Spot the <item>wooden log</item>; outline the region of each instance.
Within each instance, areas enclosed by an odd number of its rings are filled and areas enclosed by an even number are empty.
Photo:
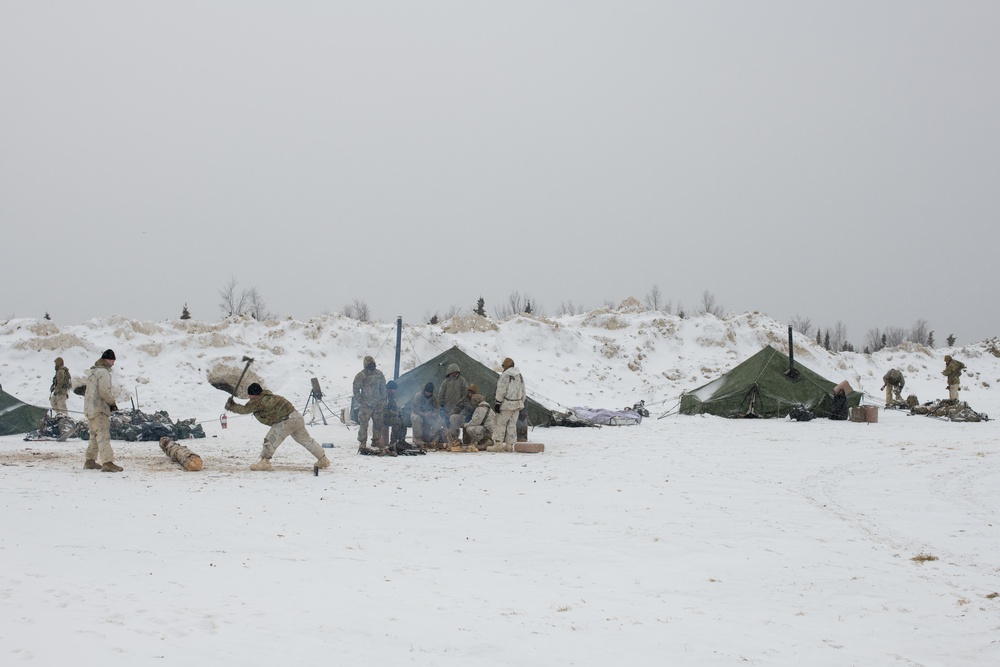
[[[520,453],[539,453],[544,452],[544,446],[542,443],[516,442],[514,445],[514,451]]]
[[[203,467],[203,462],[200,456],[194,453],[186,447],[165,436],[160,439],[160,446],[163,451],[169,458],[182,466],[185,470],[192,471],[200,471]]]

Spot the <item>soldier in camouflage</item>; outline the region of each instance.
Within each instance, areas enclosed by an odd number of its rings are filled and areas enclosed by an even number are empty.
[[[423,389],[415,394],[411,407],[411,421],[413,429],[413,441],[416,446],[433,445],[443,445],[445,438],[444,432],[445,428],[441,418],[441,411],[434,394],[434,384],[428,381]]]
[[[55,358],[55,374],[50,389],[50,405],[57,416],[62,417],[68,416],[67,402],[68,395],[71,388],[71,376],[69,370],[64,364],[62,357]]]
[[[949,393],[949,400],[957,403],[959,398],[960,380],[962,370],[966,367],[963,363],[953,358],[949,355],[945,355],[944,359],[945,363],[945,368],[941,373],[947,377],[947,386]]]
[[[905,385],[905,379],[902,373],[898,369],[892,368],[884,375],[882,388],[886,393],[885,408],[888,409],[897,405],[901,405],[905,403],[901,396],[901,392]]]
[[[363,362],[363,369],[355,376],[353,384],[353,395],[355,403],[358,407],[358,422],[360,426],[358,435],[359,453],[364,453],[370,420],[372,422],[371,439],[371,449],[384,452],[386,448],[386,443],[381,442],[384,412],[387,398],[386,389],[386,381],[383,373],[376,368],[376,363],[373,357],[365,356]]]
[[[464,409],[464,405],[468,398],[468,392],[469,386],[465,378],[461,376],[460,366],[452,362],[446,369],[446,378],[437,389],[437,402],[442,411],[442,418],[446,420],[448,444],[457,444],[459,428],[464,421],[462,413]]]
[[[397,446],[401,445],[405,446],[406,426],[402,417],[402,412],[396,401],[396,393],[399,385],[394,381],[387,381],[386,386],[386,405],[383,413],[382,424],[382,440],[389,443],[388,448],[390,454],[394,453]]]
[[[489,404],[483,396],[479,394],[477,385],[470,385],[470,392],[474,386],[477,390],[471,397],[471,402],[474,407],[473,411],[465,426],[465,431],[470,444],[481,450],[493,444],[493,431],[495,423],[494,413]]]
[[[261,423],[270,427],[264,439],[259,461],[249,466],[252,471],[269,471],[273,469],[271,461],[276,449],[289,436],[317,458],[315,467],[324,468],[330,467],[330,462],[319,443],[314,440],[307,431],[303,417],[287,399],[262,388],[258,383],[252,383],[248,388],[247,392],[250,398],[245,405],[238,404],[231,395],[224,408],[238,414],[252,414]]]

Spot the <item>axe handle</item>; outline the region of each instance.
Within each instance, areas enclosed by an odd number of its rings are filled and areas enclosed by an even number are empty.
[[[231,394],[231,397],[235,397],[235,394],[243,379],[247,371],[252,360],[246,362],[245,366],[241,375]]]

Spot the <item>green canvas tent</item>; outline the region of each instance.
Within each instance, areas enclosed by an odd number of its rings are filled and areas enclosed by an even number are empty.
[[[790,374],[789,357],[769,345],[720,377],[682,396],[679,409],[682,414],[692,415],[705,413],[725,417],[783,418],[796,406],[802,405],[819,417],[829,417],[835,384],[796,362],[792,366],[795,372]],[[861,392],[851,392],[847,397],[848,407],[859,406],[862,396]]]
[[[499,374],[456,347],[452,347],[417,367],[401,375],[396,381],[398,385],[397,400],[402,407],[405,416],[414,396],[427,382],[432,382],[436,389],[446,377],[445,371],[448,365],[455,363],[468,383],[478,385],[481,394],[492,404],[496,391]],[[553,411],[531,398],[530,378],[525,378],[529,396],[526,401],[529,424],[533,426],[549,426],[553,420]]]
[[[0,389],[0,436],[24,433],[39,429],[42,422],[48,411],[44,408],[29,405]]]

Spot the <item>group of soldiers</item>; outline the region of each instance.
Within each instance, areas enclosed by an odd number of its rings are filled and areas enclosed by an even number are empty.
[[[892,367],[883,377],[883,384],[881,389],[885,390],[885,409],[913,407],[908,401],[902,398],[902,391],[905,385],[905,378],[900,370]],[[941,374],[947,377],[947,388],[949,392],[949,401],[958,404],[961,374],[965,367],[964,363],[955,359],[950,355],[944,355],[945,367]]]
[[[112,413],[118,410],[111,378],[111,371],[116,361],[116,353],[108,348],[86,373],[86,390],[84,396],[84,414],[89,424],[89,439],[85,455],[84,468],[106,472],[120,472],[124,469],[114,462],[114,452],[110,443],[110,418]],[[55,362],[55,372],[50,389],[50,406],[57,417],[68,417],[67,400],[72,384],[70,371],[65,365],[62,357],[56,357]]]
[[[409,449],[411,445],[406,442],[406,415],[412,428],[412,447],[422,450],[433,449],[458,449],[468,451],[511,452],[516,441],[518,415],[525,406],[526,393],[523,378],[510,357],[504,359],[492,406],[480,392],[478,385],[468,383],[457,364],[452,363],[446,369],[446,376],[437,388],[429,381],[411,399],[407,416],[396,398],[398,387],[395,381],[387,381],[371,356],[365,356],[362,370],[355,376],[353,384],[353,399],[357,409],[359,453],[394,456],[402,449]]]
[[[413,396],[408,417],[413,430],[412,446],[422,451],[429,449],[456,449],[467,451],[511,452],[517,439],[517,421],[526,399],[524,380],[510,357],[504,359],[492,407],[476,386],[467,382],[456,363],[446,367],[446,376],[437,389],[430,381]],[[353,384],[353,398],[357,405],[359,453],[395,456],[401,448],[409,449],[411,445],[405,441],[407,427],[402,408],[395,397],[398,387],[395,381],[387,381],[371,356],[366,356]],[[224,408],[239,414],[251,414],[270,429],[265,436],[259,460],[249,467],[255,471],[272,471],[271,459],[279,445],[289,436],[316,457],[316,468],[327,468],[331,463],[320,445],[309,435],[302,416],[288,400],[252,383],[248,388],[249,402],[239,405],[231,395]],[[110,415],[117,410],[110,373],[116,361],[115,352],[108,348],[87,372],[84,413],[89,425],[89,439],[83,468],[119,473],[123,468],[115,464],[110,439]],[[55,359],[55,373],[50,390],[50,405],[58,416],[67,416],[66,402],[72,385],[70,373],[62,358]],[[901,394],[906,382],[902,372],[894,368],[885,373],[882,387],[886,392],[886,408],[906,406]],[[944,370],[950,401],[957,404],[963,363],[946,354]]]

